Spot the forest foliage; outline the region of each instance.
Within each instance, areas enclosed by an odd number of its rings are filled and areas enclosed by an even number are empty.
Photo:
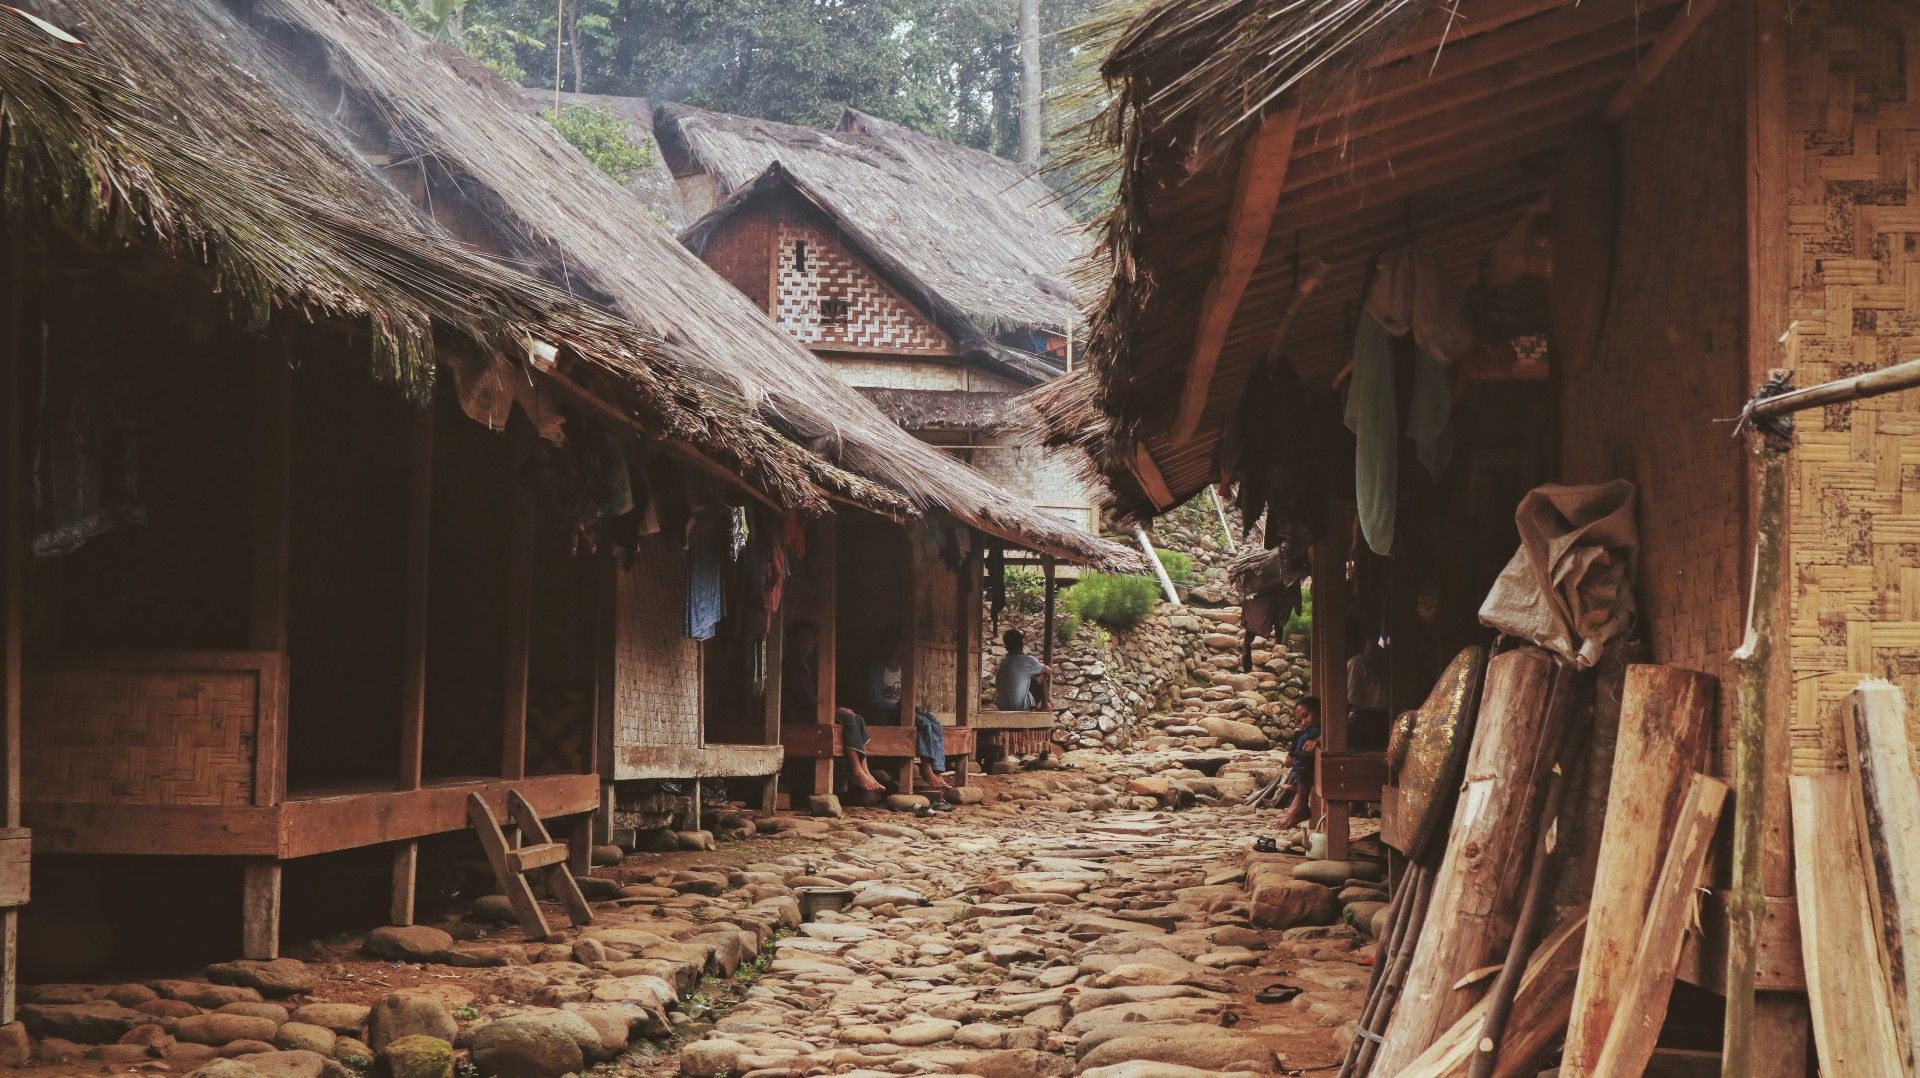
[[[380,0],[438,39],[462,49],[504,76],[529,86],[600,94],[636,96],[800,124],[831,127],[844,106],[853,106],[932,135],[1006,156],[1016,153],[1018,95],[1017,0]],[[1087,18],[1096,0],[1040,0],[1043,72],[1047,85],[1063,84],[1087,58],[1078,55],[1061,32]]]

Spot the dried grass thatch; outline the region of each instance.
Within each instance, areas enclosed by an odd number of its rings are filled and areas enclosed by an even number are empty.
[[[671,151],[685,153],[717,179],[721,195],[736,203],[773,170],[787,178],[929,308],[949,307],[984,337],[1021,327],[1063,333],[1079,324],[1078,302],[1067,280],[1073,266],[1090,249],[1090,236],[1031,169],[985,152],[949,143],[853,109],[846,109],[836,130],[821,130],[669,104],[659,110],[655,133]],[[724,204],[687,233],[691,243],[731,211]]]
[[[509,252],[580,297],[607,306],[664,342],[667,352],[709,383],[737,394],[807,447],[842,469],[887,488],[919,509],[940,509],[989,534],[1078,561],[1132,567],[1137,555],[1024,505],[974,472],[900,430],[644,213],[637,212],[631,194],[597,169],[523,106],[515,90],[451,50],[437,47],[364,0],[253,0],[251,20],[296,61],[318,66],[386,124],[393,159],[425,164],[512,245]]]
[[[1089,315],[1088,361],[1095,376],[1078,384],[1046,386],[1029,395],[1047,444],[1079,446],[1093,454],[1097,473],[1120,476],[1144,416],[1166,406],[1135,382],[1134,330],[1149,313],[1156,283],[1135,257],[1152,223],[1152,201],[1238,144],[1281,99],[1358,93],[1360,80],[1353,77],[1378,50],[1390,48],[1420,15],[1459,0],[1117,0],[1115,0],[1075,32],[1076,44],[1106,57],[1100,69],[1101,85],[1068,87],[1062,106],[1080,117],[1055,165],[1085,187],[1112,187],[1116,202],[1100,226],[1101,246],[1088,286],[1103,293]],[[1125,515],[1151,515],[1152,508],[1132,496],[1114,506]]]
[[[711,454],[784,505],[824,509],[809,458],[752,414],[673,370],[663,342],[457,244],[418,220],[409,204],[332,133],[288,105],[293,89],[274,80],[264,58],[246,51],[245,32],[214,2],[183,0],[156,7],[129,3],[37,3],[38,13],[88,42],[77,46],[15,10],[0,8],[0,111],[5,123],[5,198],[14,224],[26,232],[55,221],[102,247],[138,242],[207,269],[248,320],[262,324],[276,311],[369,320],[375,329],[377,372],[421,395],[432,385],[436,338],[488,354],[525,355],[532,341],[544,341],[617,372],[626,404],[649,432]]]

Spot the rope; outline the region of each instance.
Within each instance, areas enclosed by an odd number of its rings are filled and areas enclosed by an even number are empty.
[[[1736,436],[1749,431],[1758,432],[1769,448],[1784,451],[1790,448],[1794,427],[1791,415],[1760,416],[1755,407],[1762,401],[1786,394],[1794,389],[1792,372],[1777,371],[1768,377],[1755,394],[1743,407],[1734,432]]]

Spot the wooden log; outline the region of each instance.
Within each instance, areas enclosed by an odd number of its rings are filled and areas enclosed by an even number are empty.
[[[1667,666],[1633,665],[1627,668],[1621,697],[1617,747],[1613,760],[1607,810],[1595,869],[1580,979],[1575,994],[1561,1071],[1570,1078],[1592,1074],[1613,1017],[1652,894],[1658,866],[1693,773],[1699,768],[1714,706],[1717,682],[1708,675]]]
[[[1685,937],[1695,924],[1696,891],[1702,880],[1708,854],[1728,792],[1726,784],[1696,772],[1675,823],[1673,837],[1663,861],[1627,979],[1622,986],[1613,1021],[1593,1070],[1599,1075],[1637,1075],[1643,1073],[1652,1054],[1666,1014]]]
[[[1482,704],[1446,851],[1435,879],[1430,909],[1422,926],[1407,985],[1395,1009],[1375,1065],[1379,1074],[1396,1075],[1478,1002],[1487,987],[1485,981],[1457,986],[1464,974],[1500,962],[1524,897],[1514,883],[1526,872],[1537,822],[1529,812],[1537,786],[1547,780],[1567,704],[1570,677],[1543,648],[1525,647],[1499,655],[1489,662]]]
[[[1881,964],[1876,925],[1860,890],[1862,879],[1871,876],[1859,835],[1856,799],[1851,778],[1843,773],[1791,776],[1790,793],[1802,944],[1814,1038],[1822,1073],[1832,1075],[1894,1075],[1910,1073],[1899,1050],[1891,985]]]
[[[242,956],[247,959],[268,960],[278,958],[282,871],[281,863],[276,860],[250,860],[242,863]]]
[[[1511,1078],[1534,1074],[1570,1015],[1588,918],[1578,915],[1545,938],[1529,958],[1513,999],[1506,1036],[1501,1039],[1492,1073],[1498,1078]],[[1447,1032],[1399,1074],[1397,1078],[1455,1078],[1467,1074],[1491,1001],[1484,1000],[1460,1018]]]
[[[414,925],[417,892],[419,843],[416,839],[396,843],[392,856],[390,910],[389,923],[398,926]]]
[[[1912,1066],[1915,1038],[1920,1036],[1920,972],[1911,965],[1920,961],[1920,780],[1916,780],[1903,700],[1900,690],[1888,681],[1863,681],[1852,694],[1845,734],[1849,758],[1859,779],[1850,785],[1857,810],[1859,830],[1868,859],[1869,900],[1893,994],[1895,1026],[1903,1058]]]

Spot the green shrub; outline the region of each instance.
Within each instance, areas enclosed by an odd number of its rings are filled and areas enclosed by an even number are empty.
[[[1082,630],[1081,618],[1070,609],[1059,614],[1056,618],[1054,630],[1056,640],[1061,644],[1069,644],[1073,642]]]
[[[1043,611],[1045,599],[1045,581],[1040,571],[1022,567],[1007,567],[1004,572],[1007,607],[1016,613],[1032,615]]]
[[[1157,548],[1156,553],[1162,566],[1173,584],[1177,587],[1187,587],[1192,581],[1194,561],[1190,555],[1177,551]]]
[[[1283,641],[1289,637],[1298,634],[1306,637],[1311,641],[1312,627],[1312,593],[1310,584],[1303,587],[1301,610],[1291,615],[1283,627],[1281,637]]]
[[[1148,577],[1088,571],[1067,594],[1068,611],[1081,620],[1120,630],[1131,628],[1151,612],[1160,596],[1160,590],[1156,581]]]
[[[635,171],[652,163],[652,143],[640,148],[628,139],[629,123],[606,108],[568,105],[556,111],[549,109],[542,112],[543,117],[600,170],[621,183],[625,183]]]

